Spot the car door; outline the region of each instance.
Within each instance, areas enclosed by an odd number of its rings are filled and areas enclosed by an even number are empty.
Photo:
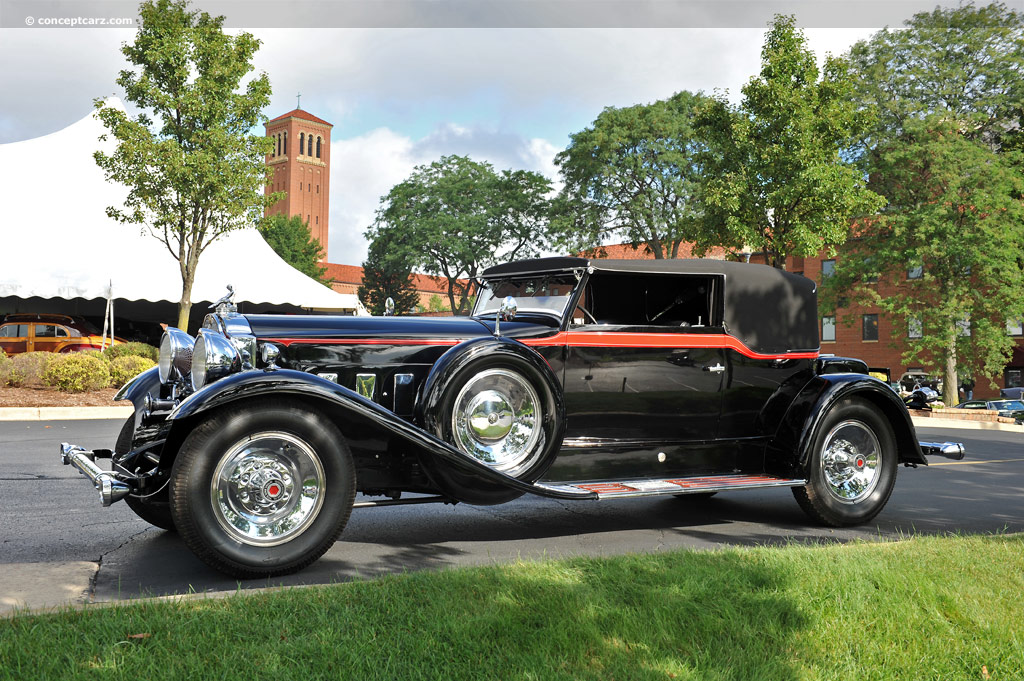
[[[28,333],[29,325],[25,324],[10,323],[0,326],[0,348],[9,355],[23,353],[28,351]]]
[[[67,330],[60,326],[55,324],[42,324],[38,323],[33,325],[33,333],[32,342],[34,351],[56,352],[60,344],[67,339]]]

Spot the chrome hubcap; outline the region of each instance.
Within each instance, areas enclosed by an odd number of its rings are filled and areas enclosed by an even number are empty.
[[[822,473],[829,493],[841,503],[855,503],[869,496],[874,490],[878,482],[881,451],[877,438],[872,430],[860,421],[843,421],[831,430],[825,440],[821,454]]]
[[[530,455],[543,443],[543,434],[540,422],[540,400],[532,385],[517,373],[503,369],[492,369],[480,373],[467,382],[456,398],[452,415],[452,428],[458,448],[501,471],[514,475],[529,463]]]
[[[257,546],[273,546],[291,540],[306,530],[315,518],[323,503],[325,488],[325,474],[319,458],[309,445],[294,435],[278,432],[263,432],[243,439],[230,448],[220,460],[213,475],[211,490],[213,509],[218,522],[233,538],[245,544]]]

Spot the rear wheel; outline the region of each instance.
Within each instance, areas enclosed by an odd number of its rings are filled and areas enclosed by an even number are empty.
[[[876,407],[862,400],[851,398],[838,403],[825,418],[813,443],[811,457],[808,463],[809,480],[805,487],[793,488],[794,495],[803,510],[817,521],[834,526],[848,526],[867,522],[876,516],[888,501],[895,483],[897,467],[897,454],[894,434],[890,425]]]
[[[261,401],[229,407],[207,418],[190,433],[183,444],[171,473],[171,512],[182,539],[201,560],[221,571],[240,578],[265,577],[293,573],[312,563],[332,546],[348,521],[355,495],[355,473],[352,459],[340,431],[321,413],[311,408]]]

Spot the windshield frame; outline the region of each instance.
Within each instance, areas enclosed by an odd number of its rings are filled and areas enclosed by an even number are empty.
[[[570,305],[577,298],[582,278],[580,273],[563,270],[544,272],[507,274],[494,276],[484,280],[479,280],[478,291],[471,317],[490,318],[496,314],[501,301],[506,296],[494,294],[494,286],[502,283],[515,282],[545,282],[534,290],[544,290],[552,279],[561,280],[558,285],[565,285],[569,287],[564,295],[550,296],[543,296],[543,298],[564,299],[563,304],[556,306],[543,306],[531,305],[529,301],[535,301],[542,296],[508,294],[517,300],[517,314],[539,314],[556,318],[563,323]]]

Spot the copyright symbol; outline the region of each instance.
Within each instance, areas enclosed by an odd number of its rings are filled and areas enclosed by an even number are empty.
[[[35,23],[35,19],[31,16],[27,16],[25,19],[25,23],[27,26],[31,26]]]

